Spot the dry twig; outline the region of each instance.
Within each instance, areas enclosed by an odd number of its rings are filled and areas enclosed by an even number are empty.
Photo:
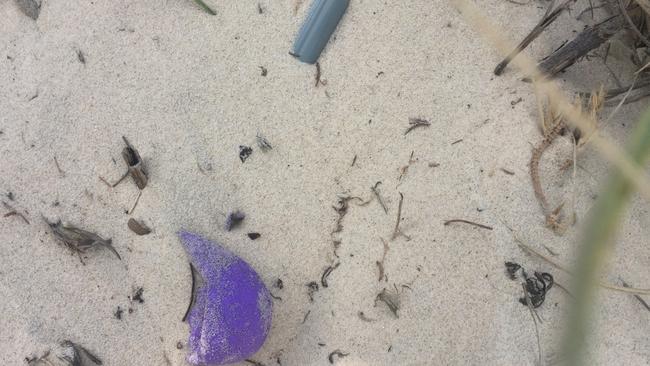
[[[20,217],[25,223],[29,225],[30,223],[29,221],[24,214],[20,212],[7,203],[3,201],[3,206],[10,211],[6,213],[2,216],[6,218],[7,217],[16,216]]]
[[[408,240],[412,239],[408,235],[404,234],[400,229],[401,218],[402,212],[403,201],[404,197],[402,193],[400,191],[400,200],[398,205],[398,209],[396,222],[394,230],[392,235],[391,240],[393,240],[399,236],[403,236]]]
[[[448,226],[452,223],[463,223],[475,226],[481,228],[489,230],[493,230],[494,229],[490,226],[485,225],[463,219],[451,219],[453,220],[448,220],[444,222],[444,226]]]
[[[413,130],[420,127],[427,127],[431,125],[431,123],[427,120],[420,118],[409,118],[409,126],[404,133],[405,136]]]

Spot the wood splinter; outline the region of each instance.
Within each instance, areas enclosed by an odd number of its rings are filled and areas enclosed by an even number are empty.
[[[129,229],[135,233],[136,234],[140,236],[146,235],[151,233],[151,229],[148,226],[141,222],[132,218],[130,218],[127,224]]]
[[[534,40],[552,23],[566,10],[568,9],[571,3],[575,2],[575,0],[566,0],[566,1],[553,10],[553,7],[555,3],[553,0],[547,9],[546,13],[533,29],[515,48],[506,58],[497,65],[494,71],[495,76],[501,75],[509,63],[523,50]]]
[[[126,146],[122,151],[122,156],[128,167],[128,171],[114,186],[118,184],[128,175],[130,175],[140,190],[144,189],[148,182],[148,178],[145,170],[143,164],[143,162],[137,149],[134,148],[129,142],[126,137],[122,136],[123,139],[126,145]]]
[[[393,240],[399,236],[404,236],[407,240],[411,240],[411,237],[407,235],[402,232],[399,226],[400,226],[402,210],[404,196],[400,191],[400,200],[398,205],[398,209],[397,218],[394,230],[392,235],[391,240]]]

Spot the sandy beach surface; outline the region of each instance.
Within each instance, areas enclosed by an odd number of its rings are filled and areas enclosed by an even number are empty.
[[[560,137],[544,156],[540,172],[549,200],[556,205],[574,198],[578,224],[560,236],[547,229],[527,171],[532,149],[541,139],[534,90],[512,66],[497,78],[492,71],[501,58],[446,1],[417,0],[403,1],[354,0],[320,60],[321,83],[315,84],[316,67],[300,63],[287,53],[310,5],[289,0],[210,1],[218,15],[207,15],[193,1],[44,1],[37,21],[25,16],[12,0],[0,1],[0,188],[3,214],[14,210],[24,215],[29,224],[16,215],[0,218],[0,365],[17,365],[52,349],[51,363],[64,365],[56,356],[61,340],[75,341],[97,354],[106,365],[186,365],[188,325],[181,321],[191,295],[188,261],[176,233],[183,228],[220,243],[253,265],[275,297],[272,328],[265,344],[251,359],[264,365],[329,365],[328,355],[337,350],[348,356],[331,358],[338,365],[535,365],[539,353],[530,310],[518,302],[522,284],[506,277],[504,261],[515,261],[531,272],[549,271],[560,285],[569,286],[570,277],[518,248],[511,230],[525,242],[562,263],[571,264],[582,224],[609,166],[591,147],[579,155],[575,177],[558,167],[572,155],[571,140]],[[650,313],[631,295],[601,290],[593,325],[593,365],[650,365]],[[620,232],[605,281],[645,288],[650,281],[650,203],[635,196]],[[477,1],[478,6],[518,42],[542,17],[547,1],[533,1],[525,5],[496,0]],[[543,359],[549,362],[557,353],[570,296],[554,287],[537,311]],[[112,241],[122,260],[105,250],[90,250],[79,259],[54,238],[43,218],[82,227]],[[615,84],[601,59],[593,58],[569,69],[557,79],[569,95]],[[574,17],[588,5],[580,1],[525,51],[538,60],[584,27]],[[99,177],[113,183],[127,170],[121,156],[124,135],[141,153],[150,179],[134,210],[130,211],[140,191],[130,179],[111,189]],[[624,143],[646,101],[626,106],[599,132],[616,143]],[[630,64],[613,50],[608,63],[625,84],[630,81]],[[223,230],[227,214],[237,208],[248,215],[241,226],[229,232]],[[142,220],[153,232],[139,237],[126,227],[130,218]],[[411,117],[425,118],[432,124],[404,134]],[[384,290],[398,307],[396,314],[376,296]],[[403,197],[400,228],[403,235],[393,236],[401,193]],[[256,144],[256,134],[265,136],[274,149],[264,152]],[[469,219],[492,229],[457,223],[442,225],[448,219]],[[239,145],[253,147],[253,154],[242,164]],[[314,281],[320,286],[310,301],[308,283]],[[343,197],[360,197],[348,201],[347,210],[337,210]],[[327,288],[320,282],[325,269],[336,266],[326,279]],[[246,236],[252,231],[262,234],[256,241]],[[132,297],[142,287],[142,303]],[[375,185],[387,212],[372,190]],[[383,260],[383,278],[376,263]]]

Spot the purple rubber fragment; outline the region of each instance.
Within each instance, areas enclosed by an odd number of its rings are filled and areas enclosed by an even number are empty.
[[[255,271],[243,260],[218,244],[186,231],[180,231],[178,235],[196,271],[201,277],[196,292],[196,298],[187,318],[190,326],[188,363],[197,366],[210,366],[223,365],[242,361],[250,357],[261,348],[268,334],[272,318],[272,300],[269,292]]]

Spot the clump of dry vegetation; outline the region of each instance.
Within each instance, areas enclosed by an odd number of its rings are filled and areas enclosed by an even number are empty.
[[[566,201],[553,205],[548,202],[539,173],[539,165],[544,153],[558,137],[564,136],[570,139],[574,147],[572,156],[568,157],[559,169],[564,170],[570,167],[575,167],[578,154],[586,146],[590,139],[597,130],[599,114],[603,105],[604,93],[602,89],[598,92],[592,93],[586,101],[580,97],[574,103],[576,109],[582,112],[585,107],[587,119],[590,124],[590,129],[586,131],[571,128],[562,115],[553,104],[540,100],[541,127],[543,138],[533,149],[529,165],[529,169],[534,193],[541,207],[545,217],[546,225],[558,234],[564,233],[576,220],[573,207],[569,207],[568,213],[566,213]]]
[[[566,136],[570,138],[574,148],[572,156],[566,158],[560,169],[564,171],[571,167],[575,168],[577,158],[598,131],[599,121],[604,106],[615,107],[606,119],[608,123],[622,105],[637,101],[650,95],[650,0],[609,0],[582,2],[566,0],[556,5],[556,0],[550,0],[544,15],[530,32],[496,67],[494,71],[496,75],[502,74],[512,60],[563,14],[575,10],[572,14],[577,14],[576,21],[586,23],[583,30],[537,63],[538,74],[527,79],[535,83],[536,89],[540,82],[544,82],[575,64],[582,59],[594,56],[602,60],[616,82],[616,87],[607,89],[602,84],[594,91],[578,96],[573,104],[574,111],[582,116],[586,125],[576,128],[566,121],[557,104],[550,101],[544,93],[537,90],[542,139],[533,149],[529,166],[534,193],[542,209],[547,227],[560,234],[565,232],[575,221],[573,202],[569,205],[565,202],[550,204],[545,193],[539,171],[540,161],[544,153],[559,136]],[[624,85],[608,65],[610,46],[616,41],[636,70],[633,75],[627,75],[627,79],[632,80],[628,85]],[[595,81],[604,80],[607,76],[600,78],[596,74]],[[582,9],[572,9],[587,5]]]
[[[574,162],[578,145],[583,146],[588,142],[592,143],[598,153],[612,163],[614,167],[607,182],[586,222],[574,269],[566,271],[574,276],[572,290],[574,296],[567,322],[567,331],[562,343],[562,364],[573,365],[584,364],[591,311],[597,299],[595,295],[598,285],[623,292],[629,291],[626,287],[606,286],[599,280],[603,267],[612,253],[617,230],[633,191],[637,189],[643,198],[650,199],[650,185],[643,169],[650,158],[650,109],[643,115],[630,135],[629,141],[624,151],[598,134],[596,121],[602,104],[616,106],[607,119],[608,122],[622,105],[650,95],[650,77],[648,73],[650,50],[649,34],[650,0],[615,0],[589,1],[589,6],[578,17],[587,12],[591,13],[594,21],[575,37],[536,65],[528,57],[514,58],[517,54],[557,17],[550,19],[555,12],[555,0],[550,1],[548,10],[536,28],[514,51],[501,31],[484,16],[477,7],[467,0],[452,1],[465,17],[483,36],[508,57],[495,70],[496,75],[501,73],[510,61],[531,78],[538,92],[549,102],[545,108],[540,100],[544,140],[532,154],[541,157],[540,149],[545,145],[549,145],[561,130],[558,119],[566,121],[574,128]],[[592,51],[602,47],[606,50],[614,36],[626,46],[631,63],[636,66],[631,85],[589,94],[589,108],[586,114],[582,107],[583,103],[570,103],[554,82],[549,82],[552,76],[572,65]],[[536,190],[536,195],[548,212],[548,201]],[[602,10],[606,16],[597,20],[593,12],[597,8]],[[567,0],[559,6],[567,8],[577,0]],[[638,293],[649,293],[648,289],[640,289]],[[536,169],[531,166],[531,177]]]
[[[630,61],[639,71],[631,85],[623,86],[615,76],[618,87],[605,90],[604,95],[606,101],[622,100],[625,94],[624,103],[634,102],[650,94],[650,73],[644,71],[644,67],[650,60],[650,0],[594,0],[587,2],[579,2],[575,0],[566,0],[556,6],[556,0],[550,0],[544,15],[533,29],[508,55],[493,71],[497,75],[502,74],[510,62],[556,20],[563,14],[573,10],[572,14],[577,14],[576,21],[586,24],[581,32],[541,60],[537,65],[544,77],[552,77],[568,68],[585,57],[594,56],[603,60],[607,64],[611,43],[616,42],[624,47]],[[573,9],[585,5],[584,9]]]

